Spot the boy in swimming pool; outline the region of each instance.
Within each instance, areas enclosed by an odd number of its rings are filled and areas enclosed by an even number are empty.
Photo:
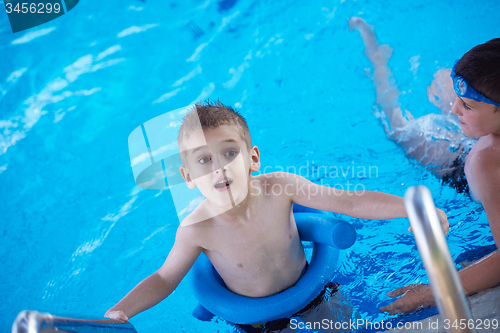
[[[105,313],[107,317],[126,320],[160,302],[174,290],[202,252],[208,257],[230,290],[238,294],[253,297],[262,297],[275,294],[294,285],[300,277],[305,268],[306,260],[292,212],[292,203],[366,219],[387,219],[407,217],[402,198],[389,194],[367,191],[362,194],[353,192],[336,190],[315,184],[299,176],[285,173],[274,173],[252,176],[251,172],[260,169],[260,153],[258,147],[252,145],[249,129],[244,118],[232,109],[218,103],[208,105],[197,105],[183,120],[178,137],[179,148],[184,165],[179,169],[189,189],[197,186],[206,199],[184,219],[177,230],[175,242],[165,262],[159,270],[142,281],[120,301]],[[448,226],[446,216],[443,211],[439,210],[445,232]]]
[[[388,134],[392,139],[401,144],[407,153],[426,166],[433,166],[433,171],[444,178],[451,174],[462,174],[466,177],[452,177],[459,181],[466,180],[473,198],[483,204],[497,249],[500,247],[500,165],[500,38],[494,39],[473,48],[458,61],[451,71],[451,78],[442,76],[443,70],[434,77],[443,79],[440,84],[435,80],[429,90],[436,92],[440,90],[440,99],[428,98],[446,110],[450,100],[444,96],[451,96],[446,90],[447,85],[454,88],[454,102],[451,110],[454,115],[443,115],[443,117],[455,117],[449,120],[460,124],[463,135],[473,139],[469,141],[454,131],[445,132],[446,128],[441,126],[440,132],[450,141],[426,140],[426,128],[417,123],[425,123],[425,117],[405,119],[397,103],[397,90],[389,81],[390,71],[387,66],[388,54],[384,53],[377,41],[372,29],[360,18],[351,18],[351,28],[357,28],[360,32],[366,47],[366,52],[375,68],[374,80],[377,86],[377,99],[386,114],[391,127]],[[459,274],[465,293],[469,295],[500,284],[500,251],[496,250],[482,259],[460,271]],[[391,314],[407,312],[436,304],[429,285],[420,284],[403,287],[388,293],[391,298],[404,295],[391,304],[380,309]],[[449,149],[448,145],[454,141],[460,149]],[[399,141],[398,137],[406,136],[403,141]],[[473,142],[472,149],[465,147]],[[421,132],[412,130],[419,127]]]

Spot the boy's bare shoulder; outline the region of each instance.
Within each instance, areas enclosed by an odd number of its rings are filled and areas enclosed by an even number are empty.
[[[268,173],[255,176],[254,177],[254,178],[262,182],[277,183],[283,183],[290,182],[290,181],[301,177],[295,174],[285,172],[281,171],[277,171],[275,172]]]
[[[470,178],[468,174],[467,177],[471,189],[476,188],[475,199],[485,204],[484,200],[490,197],[488,194],[484,195],[484,193],[496,192],[500,185],[500,146],[497,147],[489,145],[480,149],[472,154],[469,161],[469,167],[471,171]]]
[[[483,173],[488,174],[500,174],[500,146],[487,146],[473,153],[470,160],[471,167]]]
[[[205,224],[209,224],[212,219],[206,206],[207,202],[205,198],[187,217],[186,216],[180,224],[179,228],[184,228],[190,226],[196,225],[196,224],[204,222],[209,222]]]
[[[178,241],[186,245],[190,243],[190,246],[205,248],[206,239],[209,234],[214,224],[213,222],[213,218],[207,218],[207,214],[205,206],[203,202],[185,218],[184,218],[177,229],[176,234],[176,242]]]

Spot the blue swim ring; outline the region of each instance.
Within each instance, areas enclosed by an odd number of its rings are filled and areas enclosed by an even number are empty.
[[[196,318],[203,320],[210,320],[215,314],[229,322],[240,324],[256,324],[288,317],[302,309],[312,301],[334,277],[338,259],[339,249],[347,249],[355,243],[356,233],[354,229],[349,223],[339,220],[324,212],[300,206],[294,204],[294,215],[301,240],[313,242],[313,251],[308,269],[295,285],[277,294],[265,297],[257,298],[248,297],[236,294],[227,289],[219,280],[220,278],[207,257],[202,253],[192,267],[191,278],[193,292],[199,303],[193,314]]]

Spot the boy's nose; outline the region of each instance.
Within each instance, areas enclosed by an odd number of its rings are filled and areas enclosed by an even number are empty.
[[[218,167],[214,166],[213,168],[213,172],[214,171],[217,173],[221,171],[227,171],[227,167],[228,166],[224,165],[220,167]]]
[[[225,164],[223,164],[223,160],[217,156],[212,156],[212,170],[216,172],[218,172],[223,169],[224,169],[224,172],[227,169]]]
[[[456,97],[455,101],[452,107],[452,112],[458,116],[462,116],[462,115],[459,105],[459,99],[460,98]]]

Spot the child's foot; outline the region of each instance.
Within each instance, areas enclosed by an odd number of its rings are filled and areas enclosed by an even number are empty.
[[[373,31],[373,27],[367,24],[362,18],[358,17],[353,17],[348,19],[351,32],[355,29],[359,31],[360,33],[366,48],[366,52],[369,57],[371,56],[368,54],[374,54],[378,50],[380,46]]]

